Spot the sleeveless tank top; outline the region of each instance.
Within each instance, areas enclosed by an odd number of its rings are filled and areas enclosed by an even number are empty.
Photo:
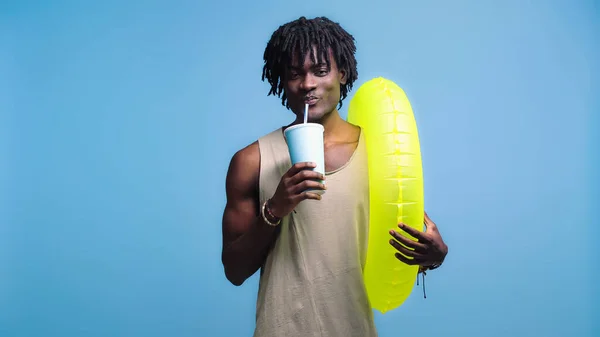
[[[363,278],[368,239],[369,200],[367,163],[365,141],[361,130],[357,147],[347,164],[332,172],[325,172],[327,189],[320,200],[304,200],[296,207],[295,211],[281,220],[279,236],[272,246],[261,272],[257,299],[255,337],[372,337],[377,336],[371,307],[365,289]],[[261,204],[274,194],[281,178],[292,165],[283,131],[279,129],[259,138],[260,160],[259,197]]]

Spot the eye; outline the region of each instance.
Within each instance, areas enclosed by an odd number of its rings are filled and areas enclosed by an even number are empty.
[[[289,74],[289,78],[292,79],[297,79],[299,75],[298,74],[298,73],[294,71],[290,71]]]
[[[317,70],[316,74],[319,76],[326,76],[328,74],[328,70],[324,68],[322,69]]]

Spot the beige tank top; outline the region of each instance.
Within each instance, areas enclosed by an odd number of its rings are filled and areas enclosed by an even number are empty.
[[[349,161],[338,170],[326,173],[327,189],[321,201],[311,200],[302,201],[291,214],[285,217],[280,224],[280,233],[262,267],[257,302],[255,337],[368,337],[377,336],[372,312],[363,282],[363,275],[368,239],[369,200],[366,149],[362,131],[357,148]],[[260,160],[259,196],[261,204],[274,194],[282,176],[292,165],[283,132],[281,128],[259,138]]]

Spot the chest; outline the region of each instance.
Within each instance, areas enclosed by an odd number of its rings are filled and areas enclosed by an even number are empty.
[[[354,142],[350,143],[341,143],[325,144],[324,153],[325,164],[325,168],[326,172],[330,172],[335,171],[341,168],[349,162],[353,155],[357,147],[358,142]]]

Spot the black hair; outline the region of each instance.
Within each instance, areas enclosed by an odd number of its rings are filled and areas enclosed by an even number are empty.
[[[307,19],[303,16],[296,20],[287,23],[279,27],[272,35],[264,52],[264,65],[262,75],[262,80],[267,79],[271,86],[268,95],[276,95],[281,98],[283,105],[289,108],[284,90],[283,76],[295,53],[299,60],[304,60],[308,51],[312,60],[316,62],[312,46],[315,45],[319,59],[325,59],[328,68],[331,66],[328,51],[330,47],[339,70],[343,70],[346,75],[346,84],[341,84],[339,105],[341,109],[342,102],[346,97],[358,75],[355,56],[356,48],[353,37],[338,24],[325,17],[319,17],[312,19]]]

